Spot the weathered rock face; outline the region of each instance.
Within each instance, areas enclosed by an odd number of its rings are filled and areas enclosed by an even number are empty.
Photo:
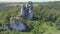
[[[9,26],[5,25],[3,27],[4,31],[5,30],[9,29]]]
[[[17,24],[19,25],[15,24],[12,26],[11,27],[11,28],[16,30],[25,31],[26,29],[25,25],[22,23]]]
[[[28,4],[23,5],[23,7],[21,9],[21,15],[24,16],[28,17],[30,19],[34,18],[33,17],[33,3],[31,2],[26,3]]]
[[[21,18],[16,17],[16,18],[11,17],[10,20],[10,26],[12,29],[21,30],[21,31],[26,29],[25,25],[24,24],[24,20],[25,19]],[[14,21],[14,19],[15,19],[15,20]]]
[[[31,25],[27,25],[25,22],[25,18],[24,17],[28,17],[28,19],[32,19],[33,17],[33,11],[32,13],[33,9],[32,10],[33,5],[32,2],[29,2],[26,7],[24,4],[22,9],[21,7],[21,14],[23,17],[11,17],[10,20],[10,28],[17,30],[23,31],[31,29],[32,26]]]
[[[17,30],[24,31],[31,29],[32,26],[25,23],[25,19],[23,18],[15,17],[17,18],[11,17],[10,20],[10,28]]]

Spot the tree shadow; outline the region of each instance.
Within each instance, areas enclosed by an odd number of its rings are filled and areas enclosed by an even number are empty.
[[[40,20],[40,19],[34,16],[31,20],[33,21],[37,21]]]

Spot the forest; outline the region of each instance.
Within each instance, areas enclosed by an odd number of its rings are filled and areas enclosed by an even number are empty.
[[[33,27],[33,29],[29,32],[23,32],[16,30],[9,30],[11,29],[4,30],[2,26],[1,27],[1,23],[4,25],[9,25],[9,18],[12,16],[19,16],[20,11],[21,7],[19,4],[12,4],[8,5],[10,4],[4,5],[6,4],[0,4],[0,34],[60,34],[60,2],[59,1],[57,2],[49,2],[41,4],[42,3],[38,4],[34,4],[33,7],[34,19],[30,20],[28,19],[27,18],[26,23],[30,23]]]

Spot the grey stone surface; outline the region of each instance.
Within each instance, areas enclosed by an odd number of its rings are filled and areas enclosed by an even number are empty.
[[[15,17],[11,17],[10,20],[10,28],[17,30],[23,31],[27,29],[28,28],[26,27],[31,28],[31,26],[26,24],[25,21],[25,19],[23,18],[26,17],[28,17],[28,19],[32,19],[33,17],[33,6],[32,2],[28,2],[25,6],[24,4],[23,7],[21,9],[21,13],[19,13],[23,16],[24,16],[24,17]],[[6,28],[7,28],[7,27],[6,26]]]
[[[33,3],[32,2],[28,2],[26,5],[25,3],[21,9],[21,12],[20,12],[22,16],[25,16],[29,18],[30,19],[34,18],[33,17]]]
[[[21,30],[22,31],[22,30],[25,30],[26,28],[24,24],[24,19],[23,18],[19,18],[19,17],[13,18],[13,17],[10,18],[10,26],[12,29]],[[14,19],[16,19],[14,20]],[[15,21],[16,20],[16,21]],[[19,21],[20,20],[20,21]]]
[[[9,29],[9,26],[5,25],[3,27],[4,31],[5,30]]]

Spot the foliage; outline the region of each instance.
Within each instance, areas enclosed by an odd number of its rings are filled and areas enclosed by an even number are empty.
[[[26,22],[27,24],[31,24],[33,27],[33,29],[29,32],[23,32],[15,30],[9,30],[11,29],[6,30],[2,30],[2,27],[0,25],[0,34],[60,34],[60,2],[49,2],[45,4],[40,4],[38,5],[37,3],[37,6],[34,6],[34,10],[33,13],[34,11],[34,16],[33,20],[31,20],[27,19]],[[5,5],[1,4],[0,7],[0,23],[5,24],[9,24],[9,18],[12,16],[22,16],[18,13],[20,13],[20,9],[21,9],[20,5]],[[35,5],[35,4],[34,3],[34,5]]]

